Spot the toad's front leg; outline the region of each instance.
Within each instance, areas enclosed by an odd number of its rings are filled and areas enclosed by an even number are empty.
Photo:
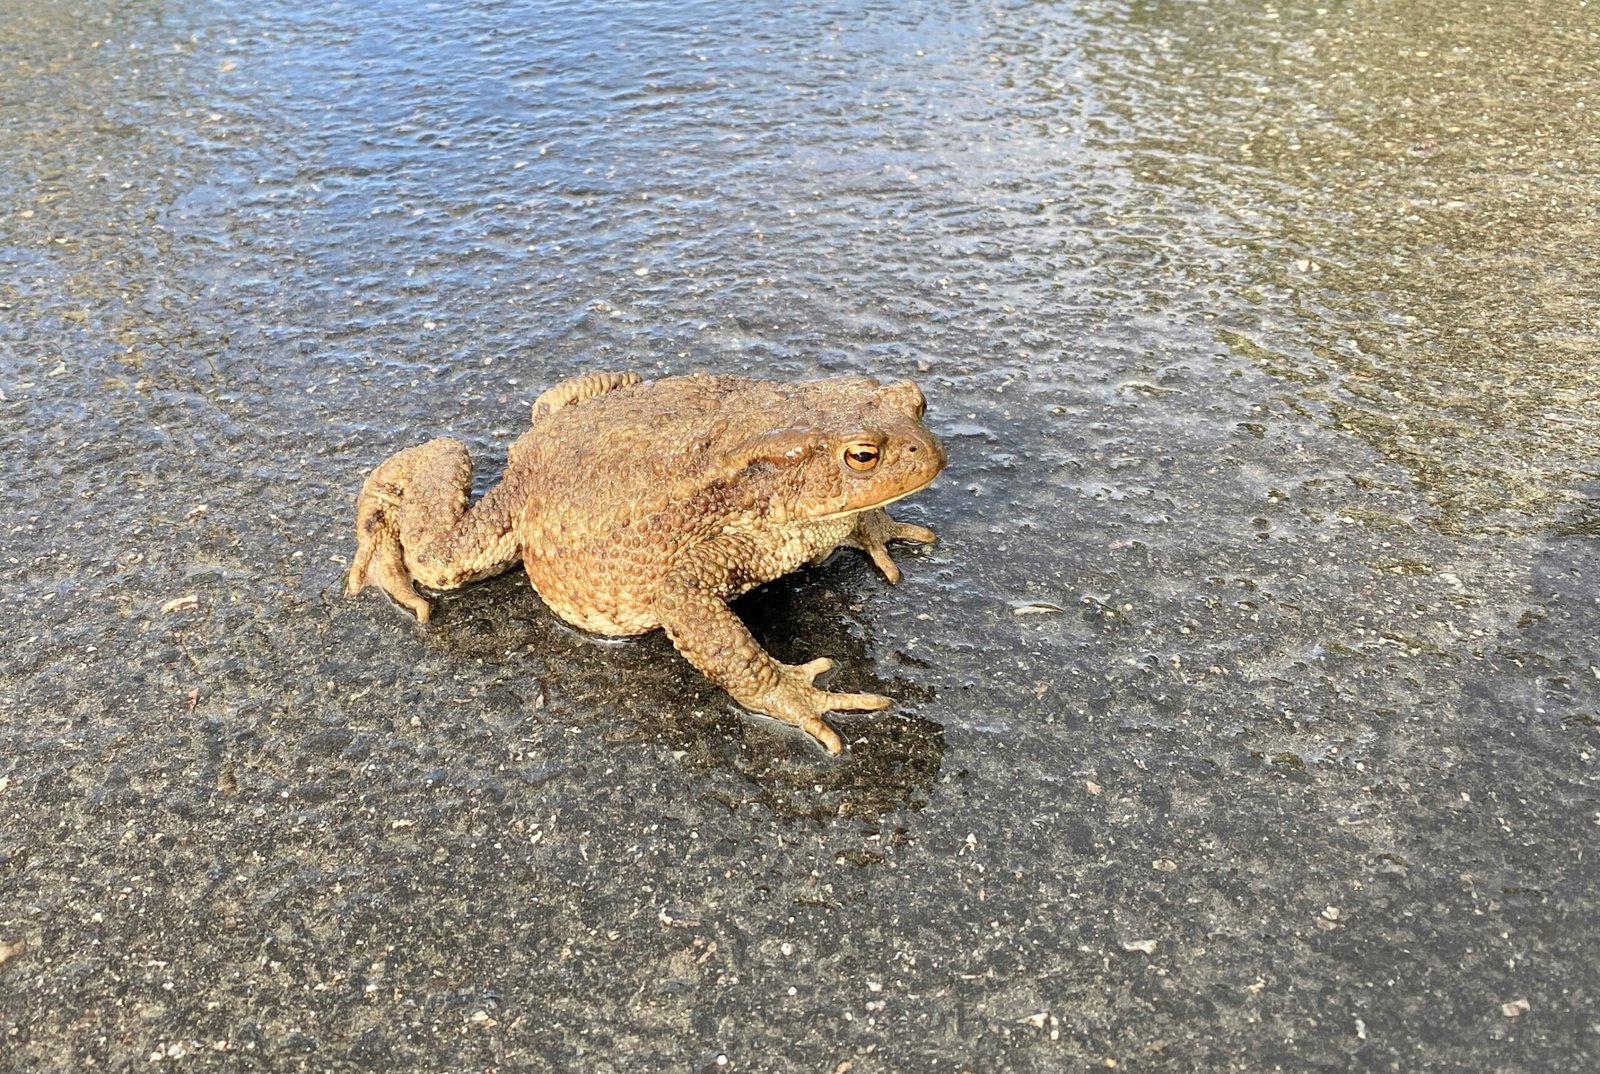
[[[833,661],[823,657],[798,666],[781,663],[767,654],[725,602],[690,579],[669,579],[653,600],[658,619],[677,649],[686,659],[747,709],[793,724],[806,731],[834,755],[843,751],[840,737],[822,718],[829,711],[881,710],[892,704],[891,699],[877,694],[829,692],[814,685],[815,678],[831,668]]]
[[[906,541],[921,544],[935,544],[938,536],[932,530],[925,527],[895,521],[885,510],[879,508],[865,511],[858,515],[855,528],[842,544],[865,551],[891,584],[898,583],[903,575],[893,560],[888,549],[889,541]]]
[[[415,591],[413,581],[433,590],[446,590],[502,572],[516,562],[520,552],[512,529],[516,490],[503,481],[468,510],[473,468],[466,447],[457,440],[437,439],[393,455],[373,471],[364,484],[357,501],[357,550],[347,575],[346,593],[353,597],[369,584],[378,586],[426,623],[432,610],[429,602]]]

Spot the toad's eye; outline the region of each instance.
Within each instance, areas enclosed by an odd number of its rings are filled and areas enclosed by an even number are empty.
[[[847,445],[844,454],[844,459],[847,466],[858,472],[866,472],[875,468],[879,461],[880,455],[880,449],[876,444],[869,442],[860,442]]]

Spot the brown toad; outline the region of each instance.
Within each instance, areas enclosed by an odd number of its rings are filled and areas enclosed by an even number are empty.
[[[662,627],[683,656],[748,709],[800,726],[836,754],[843,746],[823,717],[827,711],[885,709],[891,700],[875,694],[831,693],[813,684],[833,663],[825,657],[790,666],[768,656],[726,604],[730,599],[846,545],[866,552],[891,583],[901,576],[886,547],[890,540],[932,543],[933,531],[893,521],[882,508],[930,483],[946,463],[942,447],[921,422],[925,397],[910,380],[886,385],[860,377],[785,385],[735,376],[686,376],[645,383],[637,374],[593,373],[562,382],[541,395],[532,408],[532,427],[512,444],[502,480],[469,508],[472,464],[462,442],[442,438],[395,454],[368,476],[357,501],[358,548],[346,580],[349,595],[375,584],[426,622],[431,607],[412,585],[444,591],[499,573],[520,559],[540,596],[563,620],[601,635],[634,635]]]

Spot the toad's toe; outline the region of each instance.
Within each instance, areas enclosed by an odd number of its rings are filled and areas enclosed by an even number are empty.
[[[880,509],[864,513],[858,520],[855,530],[845,542],[867,553],[891,585],[900,581],[903,574],[893,560],[888,547],[891,541],[905,541],[920,544],[935,544],[938,536],[930,529],[918,525],[896,522],[884,511]]]
[[[353,597],[370,585],[381,589],[397,602],[415,614],[420,621],[426,623],[431,615],[431,604],[416,591],[411,574],[405,564],[404,553],[396,525],[378,497],[363,496],[359,508],[357,532],[358,548],[346,577],[346,594]]]
[[[833,754],[841,754],[843,746],[839,736],[822,717],[832,711],[872,711],[885,709],[893,703],[889,697],[868,693],[842,693],[828,691],[813,685],[815,678],[833,668],[833,661],[827,658],[818,658],[801,665],[780,665],[780,682],[752,708],[802,728]]]

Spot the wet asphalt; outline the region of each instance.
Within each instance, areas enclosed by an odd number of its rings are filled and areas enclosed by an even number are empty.
[[[116,5],[109,11],[46,0],[0,11],[0,638],[0,1070],[221,1071],[1589,1071],[1600,1065],[1599,821],[1600,407],[1591,240],[1600,212],[1591,12],[1554,0],[1521,8],[1089,4],[630,5]],[[780,660],[836,659],[835,686],[896,697],[888,713],[838,716],[845,756],[737,708],[655,637],[601,642],[559,623],[516,572],[444,597],[427,627],[375,594],[344,598],[355,489],[382,457],[438,434],[467,440],[486,488],[540,389],[577,372],[914,377],[951,465],[897,513],[942,535],[893,588],[850,551],[750,595],[735,607]]]

